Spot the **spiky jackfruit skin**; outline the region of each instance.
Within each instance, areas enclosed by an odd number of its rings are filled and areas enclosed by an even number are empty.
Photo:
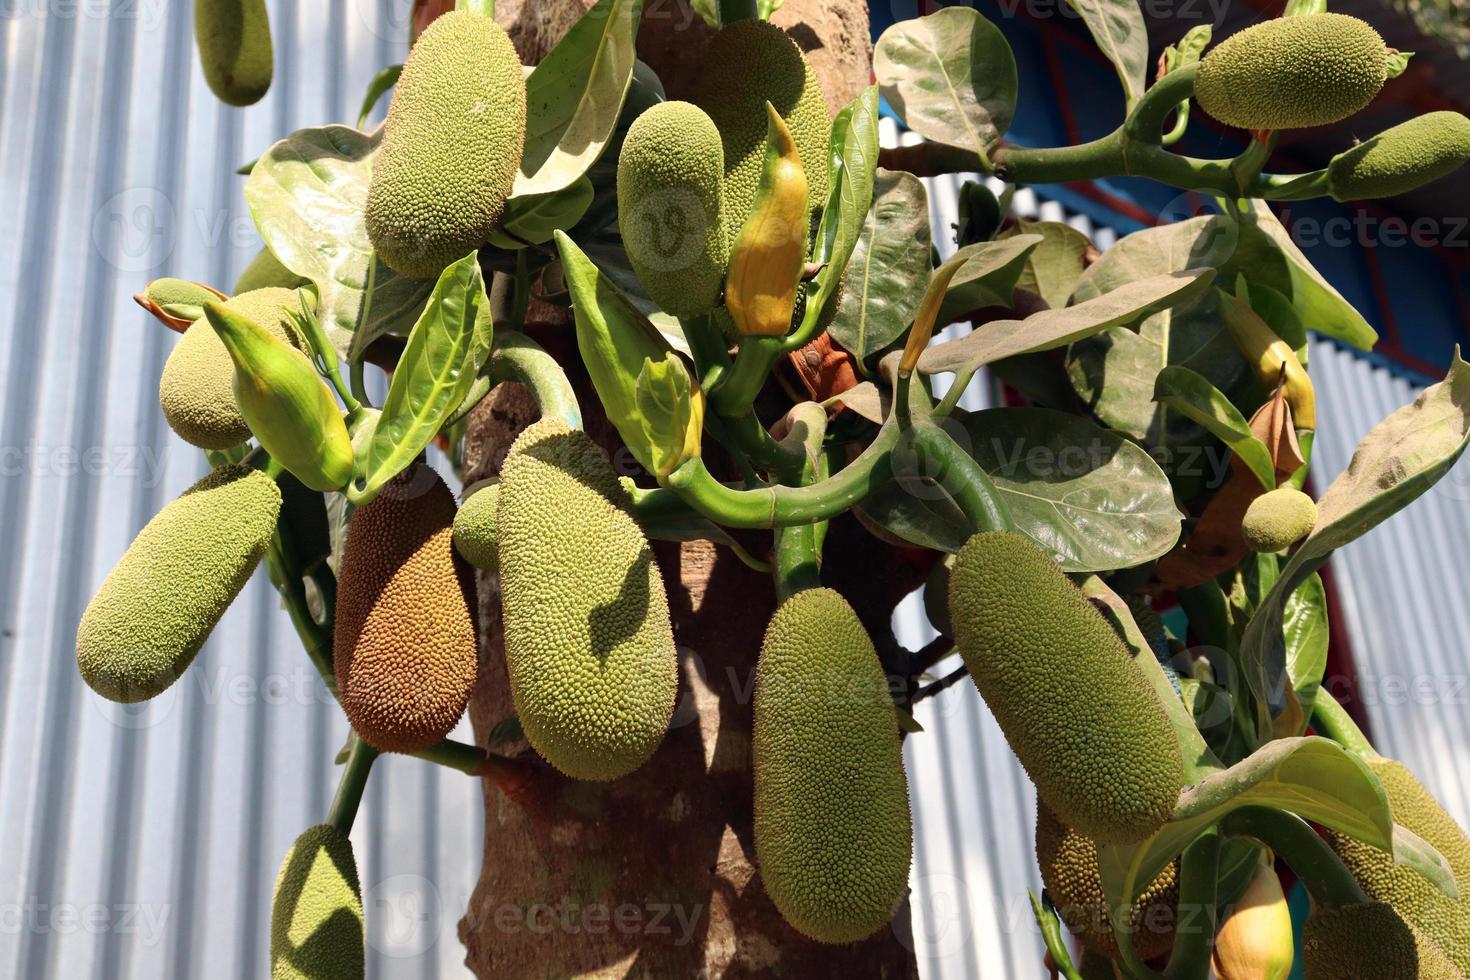
[[[1195,97],[1204,111],[1222,123],[1254,131],[1305,128],[1338,122],[1361,110],[1376,96],[1388,77],[1388,52],[1384,40],[1367,22],[1342,14],[1320,13],[1268,20],[1229,37],[1202,58],[1195,85]]]
[[[232,295],[237,296],[244,293],[267,288],[277,288],[294,289],[307,284],[309,280],[292,272],[283,265],[268,248],[262,248],[242,272],[234,284]]]
[[[1311,532],[1317,520],[1317,509],[1312,497],[1292,487],[1281,487],[1258,496],[1249,505],[1242,519],[1241,534],[1251,551],[1269,553],[1281,551]]]
[[[515,179],[524,146],[527,110],[526,91],[520,61],[506,32],[488,17],[469,11],[455,11],[439,16],[417,40],[405,64],[390,105],[381,146],[373,170],[365,212],[366,228],[379,257],[396,272],[414,278],[431,278],[488,240],[498,223]]]
[[[360,882],[349,837],[327,823],[310,827],[297,838],[280,866],[273,895],[271,925],[271,980],[362,980],[365,974],[364,918]]]
[[[169,687],[187,668],[231,602],[235,599],[267,550],[280,510],[282,497],[275,483],[267,475],[239,464],[219,467],[162,509],[137,536],[90,601],[79,623],[76,645],[80,675],[99,695],[122,704],[150,699]]]
[[[722,205],[723,153],[720,134],[706,112],[689,102],[672,101],[658,104],[641,114],[630,127],[618,159],[617,189],[620,231],[630,261],[648,295],[667,313],[682,317],[704,314],[717,305],[728,259],[728,246]]]
[[[1099,875],[1097,842],[1067,827],[1044,803],[1038,803],[1036,821],[1036,855],[1043,882],[1062,919],[1087,950],[1109,959],[1118,959],[1119,949],[1108,913],[1109,905]],[[1178,859],[1161,872],[1138,899],[1131,921],[1134,947],[1142,959],[1150,959],[1170,951],[1177,922],[1178,892]]]
[[[477,568],[489,571],[498,571],[498,548],[496,534],[496,516],[499,488],[497,483],[489,483],[476,490],[467,497],[455,517],[453,527],[453,540],[456,550],[464,559]]]
[[[786,921],[806,936],[827,943],[855,943],[887,925],[907,883],[912,846],[910,811],[896,717],[886,678],[873,645],[855,612],[839,594],[827,588],[798,592],[782,604],[767,627],[757,667],[754,694],[754,836],[757,859],[765,889]]]
[[[1465,980],[1441,948],[1400,917],[1389,905],[1380,901],[1332,908],[1316,907],[1305,924],[1302,943],[1304,973],[1307,980]]]
[[[408,753],[421,750],[447,736],[463,713],[478,672],[475,586],[472,570],[454,552],[451,537],[456,507],[453,495],[431,467],[418,463],[391,480],[375,498],[355,511],[349,523],[340,568],[334,632],[334,663],[340,702],[354,730],[375,749]]]
[[[222,101],[233,106],[245,106],[257,102],[269,89],[273,72],[273,50],[266,0],[194,0],[194,30],[203,71],[210,90]]]
[[[1389,801],[1394,821],[1432,844],[1448,861],[1461,894],[1459,901],[1450,899],[1421,875],[1409,868],[1395,865],[1392,856],[1376,848],[1329,830],[1324,835],[1371,899],[1384,902],[1436,942],[1461,970],[1470,973],[1470,838],[1406,767],[1394,760],[1380,759],[1368,763],[1382,784]]]
[[[701,87],[695,102],[708,113],[721,134],[724,161],[723,202],[727,243],[731,246],[751,213],[762,171],[768,127],[765,103],[769,100],[791,130],[808,184],[808,199],[813,211],[824,205],[828,194],[830,121],[819,82],[809,62],[794,41],[780,29],[766,20],[740,20],[721,29],[711,42],[705,58]]]
[[[949,604],[957,645],[972,677],[1043,800],[1066,824],[1102,843],[1125,843],[1139,840],[1156,830],[1172,812],[1184,783],[1183,762],[1164,706],[1114,630],[1045,552],[1027,538],[1010,532],[984,532],[971,537],[958,553],[951,576]]]
[[[164,416],[171,429],[187,442],[202,449],[222,450],[235,446],[251,437],[251,431],[239,410],[233,390],[234,364],[225,346],[209,323],[202,317],[189,327],[166,361],[160,378],[159,397]],[[227,301],[225,306],[254,320],[283,342],[297,343],[286,311],[299,308],[299,294],[288,288],[266,288],[243,293]]]
[[[1330,194],[1337,201],[1363,200],[1395,196],[1428,184],[1455,171],[1470,159],[1470,119],[1455,111],[1437,111],[1420,116],[1392,128],[1334,157],[1328,168]]]
[[[673,711],[677,687],[676,651],[663,583],[648,542],[632,513],[630,501],[603,454],[582,432],[569,430],[563,421],[549,417],[530,426],[515,440],[502,470],[496,518],[508,678],[521,726],[532,746],[555,767],[572,778],[605,781],[618,778],[640,767],[660,744]]]

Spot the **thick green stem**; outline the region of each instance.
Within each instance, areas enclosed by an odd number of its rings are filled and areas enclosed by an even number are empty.
[[[365,790],[372,764],[379,753],[353,733],[351,737],[351,746],[338,788],[325,821],[346,835],[350,833]]]
[[[773,367],[783,354],[784,337],[755,336],[742,338],[733,363],[718,384],[709,394],[711,405],[719,415],[729,418],[748,414],[757,396],[767,380]]]
[[[552,356],[523,333],[508,330],[497,332],[491,356],[461,405],[444,427],[450,427],[465,417],[500,381],[518,382],[529,389],[543,416],[558,416],[574,429],[582,428],[582,417],[575,393],[560,366]]]
[[[1209,974],[1214,938],[1218,927],[1216,901],[1221,838],[1218,830],[1212,828],[1186,848],[1181,858],[1178,921],[1173,949],[1165,973],[1168,980],[1204,980]]]
[[[969,520],[974,532],[1011,530],[1013,525],[993,483],[978,463],[938,426],[927,422],[921,422],[908,431],[919,475],[934,482],[952,498]]]
[[[1338,701],[1324,687],[1319,689],[1314,700],[1312,724],[1317,731],[1338,744],[1348,751],[1366,760],[1374,760],[1381,758],[1360,728]]]
[[[1314,903],[1329,906],[1339,906],[1367,902],[1368,897],[1331,847],[1298,816],[1268,807],[1250,806],[1233,811],[1221,821],[1220,831],[1228,836],[1254,839],[1272,849],[1284,860],[1306,887]]]
[[[681,324],[694,361],[700,386],[706,392],[712,391],[720,384],[725,373],[731,367],[731,361],[724,338],[710,313],[681,319]]]
[[[416,758],[473,775],[478,773],[486,763],[487,753],[477,746],[446,738],[424,750],[412,754]]]
[[[743,415],[721,418],[721,433],[755,465],[772,472],[782,481],[794,481],[795,475],[800,469],[802,457],[783,446],[771,437],[754,413],[748,410]]]

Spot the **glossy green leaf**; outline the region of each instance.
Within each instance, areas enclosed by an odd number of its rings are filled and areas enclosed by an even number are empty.
[[[1275,489],[1275,469],[1269,448],[1251,431],[1249,423],[1227,397],[1202,376],[1186,367],[1172,365],[1162,369],[1156,377],[1154,399],[1193,420],[1224,442],[1250,469],[1265,489]]]
[[[356,122],[357,129],[363,128],[377,103],[397,82],[404,66],[400,63],[383,68],[372,79],[365,93]]]
[[[1039,235],[1042,241],[1030,255],[1015,286],[1038,295],[1053,309],[1066,306],[1077,281],[1085,270],[1087,254],[1092,245],[1086,235],[1062,222],[1020,220],[999,235],[1003,239],[1023,235]]]
[[[1394,824],[1392,854],[1396,865],[1407,867],[1417,872],[1449,898],[1458,901],[1461,895],[1452,865],[1439,850],[1427,841],[1403,826]]]
[[[910,129],[931,140],[974,151],[988,167],[989,155],[1011,124],[1016,104],[1018,85],[1015,59],[1001,31],[973,8],[960,6],[944,8],[930,15],[894,24],[883,33],[874,48],[874,73],[885,99]]]
[[[941,304],[936,322],[941,326],[953,322],[973,310],[996,306],[1010,307],[1014,291],[1030,257],[1043,240],[1038,235],[1019,235],[997,240],[976,243],[960,250],[945,261],[953,261],[956,257],[967,256],[951,278]]]
[[[1069,5],[1078,12],[1099,48],[1113,65],[1123,87],[1126,105],[1131,108],[1142,95],[1146,87],[1149,64],[1149,40],[1141,9],[1137,0],[1068,0]]]
[[[516,197],[550,193],[566,187],[584,175],[605,149],[615,129],[636,63],[635,42],[642,9],[642,0],[600,0],[579,19],[527,78],[528,115],[525,148],[511,196]]]
[[[1326,667],[1329,644],[1329,621],[1325,591],[1320,575],[1313,574],[1289,595],[1284,608],[1283,627],[1286,673],[1303,713],[1302,724],[1303,731],[1310,718]]]
[[[389,391],[365,450],[357,453],[356,469],[347,494],[357,504],[367,501],[420,454],[460,406],[490,352],[493,328],[490,303],[475,252],[447,266],[439,277],[422,315],[413,327],[390,384]]]
[[[266,244],[287,269],[315,283],[319,298],[318,314],[330,340],[342,356],[358,355],[376,336],[409,328],[419,314],[434,283],[401,277],[375,258],[363,217],[374,157],[380,143],[382,127],[370,134],[335,125],[297,131],[275,144],[257,160],[244,187],[245,197],[255,224]],[[370,286],[372,303],[364,304]]]
[[[542,244],[552,239],[555,230],[570,230],[584,216],[596,195],[593,183],[584,174],[567,186],[553,192],[508,198],[500,227],[491,235],[490,243],[498,247],[513,250],[529,244]]]

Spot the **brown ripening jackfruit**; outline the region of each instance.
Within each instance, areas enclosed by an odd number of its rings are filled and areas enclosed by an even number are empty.
[[[365,974],[364,916],[361,899],[361,888],[350,839],[330,823],[310,827],[296,839],[280,867],[273,894],[271,925],[271,980],[362,980]]]
[[[251,431],[237,405],[233,389],[234,364],[224,344],[206,319],[201,317],[190,326],[167,359],[160,378],[159,399],[166,420],[173,431],[190,444],[204,449],[221,450],[238,445],[251,437]],[[275,338],[295,345],[297,341],[287,313],[300,308],[300,293],[286,288],[268,288],[242,293],[226,302],[225,306],[265,327]]]
[[[556,768],[573,778],[604,781],[621,777],[643,765],[661,743],[673,711],[677,689],[676,651],[662,579],[649,544],[632,513],[630,500],[602,453],[583,432],[570,430],[561,419],[545,418],[526,429],[515,441],[503,466],[496,516],[508,678],[521,727],[533,747]]]
[[[1454,901],[1411,868],[1395,865],[1392,856],[1374,847],[1330,830],[1324,835],[1371,899],[1389,904],[1400,915],[1436,942],[1461,970],[1470,973],[1470,838],[1406,767],[1391,759],[1376,759],[1368,763],[1384,787],[1395,822],[1431,843],[1448,861],[1461,895]]]
[[[497,226],[517,175],[524,145],[527,110],[526,88],[519,58],[506,32],[487,16],[465,9],[440,15],[415,42],[395,89],[373,171],[365,211],[366,229],[379,258],[396,272],[409,277],[430,278],[487,241]]]
[[[1100,881],[1097,842],[1067,827],[1043,802],[1038,801],[1036,824],[1036,856],[1044,885],[1063,921],[1087,950],[1109,959],[1118,959],[1119,949],[1109,916],[1109,904]],[[1177,858],[1156,877],[1137,900],[1131,920],[1134,948],[1144,960],[1165,954],[1171,949],[1177,924],[1178,902],[1178,862]]]
[[[957,555],[950,582],[949,605],[956,642],[970,674],[1044,801],[1067,825],[1102,843],[1127,843],[1143,839],[1163,824],[1172,812],[1184,783],[1183,761],[1165,707],[1114,630],[1044,551],[1026,537],[1008,532],[987,532],[972,536]]]
[[[188,666],[264,555],[276,526],[283,497],[274,482],[263,473],[241,465],[221,466],[167,505],[142,529],[88,604],[77,629],[77,659],[81,676],[96,692],[113,701],[131,703],[153,698],[173,683]]]
[[[372,501],[356,510],[349,522],[341,564],[334,630],[334,663],[341,704],[354,730],[370,745],[382,751],[417,752],[442,739],[454,728],[465,708],[478,671],[475,585],[471,568],[454,553],[451,539],[455,499],[436,472],[420,462],[392,479]]]
[[[1441,948],[1404,920],[1387,903],[1374,902],[1329,908],[1314,908],[1304,927],[1302,943],[1303,963],[1306,980],[1465,980]]]
[[[194,29],[203,71],[210,89],[222,101],[233,106],[245,106],[257,102],[269,89],[273,72],[273,49],[266,0],[194,0]]]
[[[868,937],[888,923],[907,884],[912,846],[911,820],[895,712],[886,677],[869,636],[847,601],[831,589],[812,589],[792,595],[775,613],[765,635],[757,667],[754,695],[754,840],[765,889],[787,922],[804,934],[823,943],[849,943]]]

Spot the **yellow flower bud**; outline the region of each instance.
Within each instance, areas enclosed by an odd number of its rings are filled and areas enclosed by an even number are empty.
[[[1269,863],[1263,861],[1258,865],[1248,886],[1217,935],[1213,953],[1213,966],[1220,980],[1283,980],[1290,975],[1295,953],[1295,944],[1289,907],[1278,877]]]

